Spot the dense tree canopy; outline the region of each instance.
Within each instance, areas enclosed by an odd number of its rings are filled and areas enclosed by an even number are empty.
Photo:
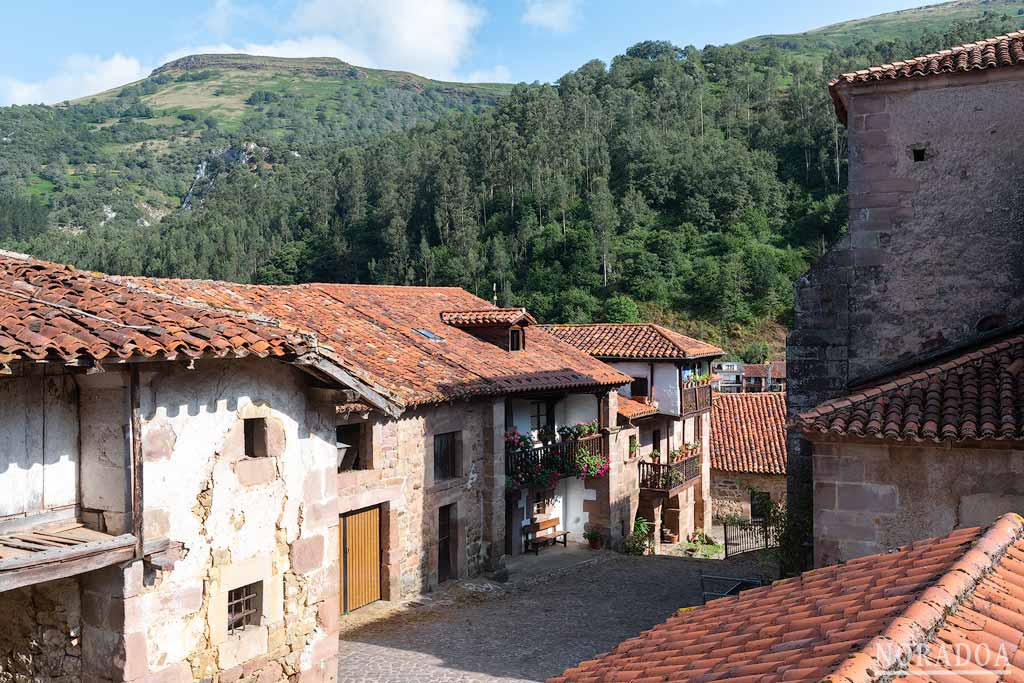
[[[206,142],[205,167],[198,175],[152,173],[157,152],[143,146],[129,156],[123,176],[100,178],[112,218],[85,226],[50,227],[63,207],[44,207],[15,182],[3,184],[5,160],[0,159],[0,241],[40,255],[105,271],[276,283],[317,280],[462,286],[489,299],[495,285],[502,303],[527,305],[540,319],[549,321],[634,320],[643,312],[708,320],[722,330],[786,316],[792,305],[792,282],[823,249],[845,231],[846,134],[835,118],[825,86],[830,76],[850,67],[882,62],[1004,30],[1003,20],[987,19],[909,43],[864,44],[831,52],[823,64],[777,49],[747,50],[737,47],[681,48],[659,40],[639,43],[609,64],[591,61],[552,84],[519,85],[493,109],[479,114],[457,114],[401,132],[339,142],[301,132],[285,140],[262,136],[255,125],[227,135],[212,123],[197,135]],[[149,227],[141,224],[131,206],[116,205],[121,182],[145,183],[178,198],[192,190],[191,209],[174,210]],[[73,134],[59,134],[61,154],[88,159],[91,149]],[[48,108],[14,108],[39,126]],[[55,131],[75,128],[66,112],[49,120]],[[271,108],[283,104],[262,90],[251,98]],[[139,123],[131,117],[120,133],[128,140]],[[84,108],[74,115],[89,120],[108,116]]]

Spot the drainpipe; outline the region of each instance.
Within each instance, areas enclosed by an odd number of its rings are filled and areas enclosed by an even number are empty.
[[[129,377],[130,427],[131,438],[129,478],[131,482],[131,514],[133,533],[135,537],[135,559],[142,559],[144,554],[143,523],[142,470],[143,466],[142,455],[140,402],[139,395],[139,370],[137,364],[131,364]]]

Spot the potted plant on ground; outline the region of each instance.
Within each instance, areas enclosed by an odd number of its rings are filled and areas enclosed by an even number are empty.
[[[669,527],[663,526],[661,529],[662,543],[669,544],[675,544],[679,539],[678,534],[674,533]]]
[[[596,550],[602,547],[603,538],[599,531],[595,529],[589,529],[583,532],[583,536],[588,542],[589,546],[592,550]]]

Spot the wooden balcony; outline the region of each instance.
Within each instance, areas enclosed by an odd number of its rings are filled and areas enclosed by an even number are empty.
[[[681,396],[681,415],[685,416],[711,409],[712,397],[712,389],[709,381],[698,383],[687,383],[682,386],[680,390]]]
[[[506,453],[505,472],[512,488],[526,488],[545,484],[551,478],[558,479],[579,475],[578,459],[582,456],[599,454],[607,457],[607,440],[604,434],[597,433],[577,439],[541,444],[529,450],[519,450]],[[540,474],[544,475],[544,482],[537,480]]]
[[[639,471],[639,487],[645,490],[658,492],[673,496],[699,478],[701,474],[701,457],[698,453],[671,464],[663,464],[646,462],[642,461],[638,463]]]

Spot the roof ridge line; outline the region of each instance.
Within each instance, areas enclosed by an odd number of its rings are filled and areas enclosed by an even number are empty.
[[[899,667],[906,664],[945,622],[948,616],[973,593],[982,580],[995,568],[1013,544],[1024,536],[1024,518],[1015,513],[1006,513],[988,528],[956,562],[877,635],[851,656],[845,660],[831,673],[821,679],[819,683],[870,683],[888,674],[895,675]]]

